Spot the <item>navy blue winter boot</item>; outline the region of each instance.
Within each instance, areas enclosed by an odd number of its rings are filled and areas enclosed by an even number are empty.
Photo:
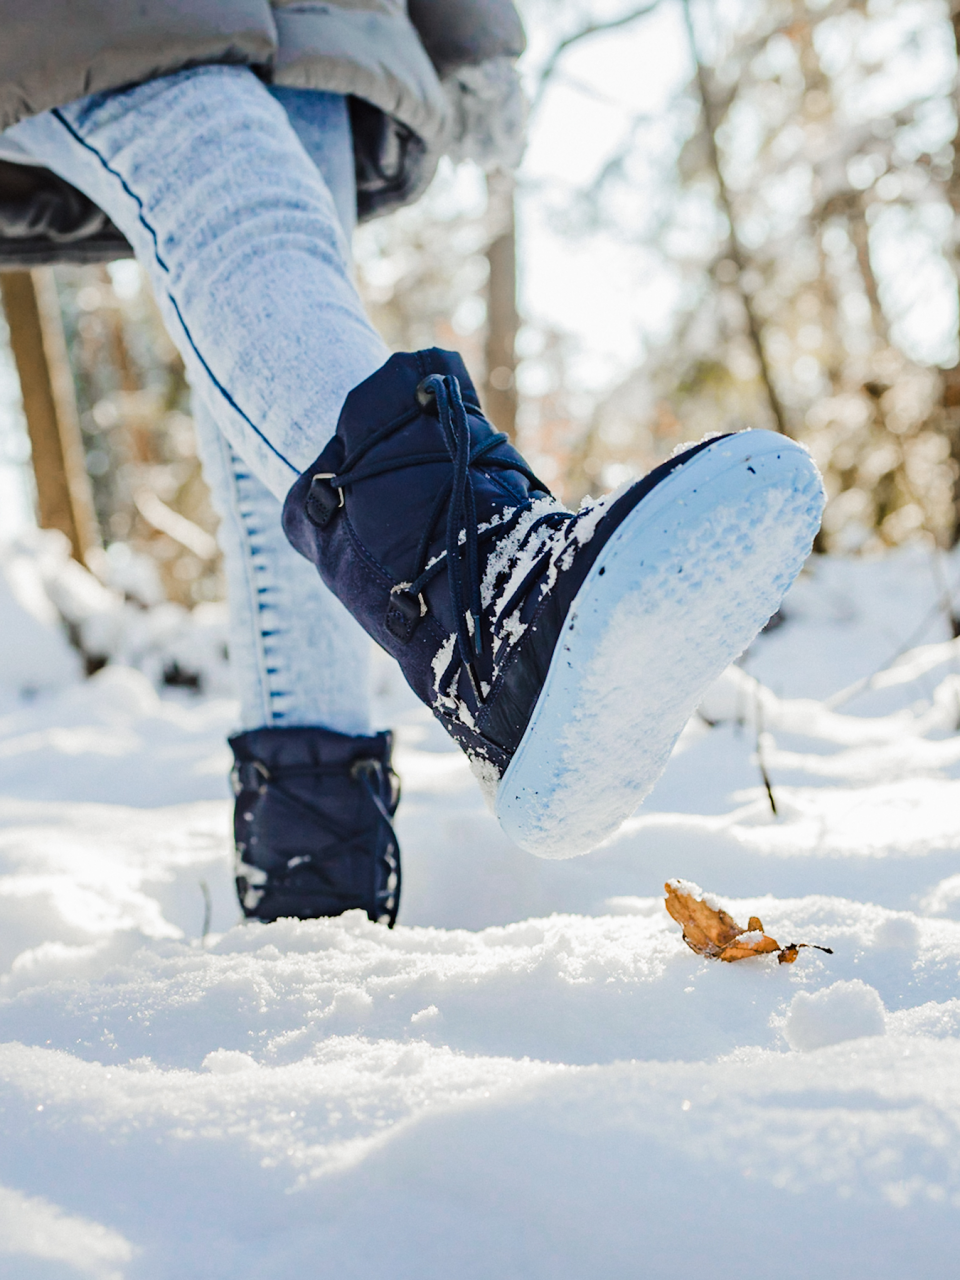
[[[522,846],[543,856],[562,857],[586,851],[617,829],[656,781],[680,732],[708,685],[745,648],[776,608],[810,550],[824,500],[819,475],[806,450],[779,434],[751,430],[695,444],[640,480],[571,512],[558,503],[507,440],[487,423],[463,363],[455,353],[430,350],[395,356],[349,394],[331,443],[292,488],[283,510],[286,534],[365,629],[398,661],[410,685],[464,749],[505,830]]]
[[[392,735],[351,736],[315,727],[260,728],[229,739],[236,761],[232,775],[236,798],[234,827],[237,856],[236,888],[245,916],[269,922],[285,916],[303,919],[337,915],[352,908],[364,909],[371,920],[394,925],[400,897],[400,852],[391,821],[399,800],[399,786],[390,764]]]

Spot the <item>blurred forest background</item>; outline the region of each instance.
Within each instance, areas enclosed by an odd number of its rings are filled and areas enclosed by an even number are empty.
[[[643,473],[688,439],[757,424],[786,432],[809,445],[825,475],[830,496],[819,551],[868,554],[918,538],[946,550],[960,538],[960,144],[957,131],[960,16],[940,0],[657,0],[633,8],[600,0],[524,0],[530,47],[522,65],[530,101],[530,145],[516,176],[446,163],[421,203],[359,229],[355,246],[358,279],[370,312],[392,347],[406,350],[434,344],[462,350],[496,424],[514,434],[536,470],[571,503]],[[135,263],[125,260],[107,267],[58,268],[55,274],[102,550],[90,567],[144,605],[165,598],[189,607],[224,595],[214,516],[197,462],[184,372]],[[13,401],[5,409],[5,463],[26,470],[20,411]],[[1,333],[0,361],[11,362]]]

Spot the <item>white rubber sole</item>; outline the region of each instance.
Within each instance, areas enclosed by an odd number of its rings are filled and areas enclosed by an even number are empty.
[[[497,790],[496,813],[506,833],[523,848],[541,857],[564,858],[587,852],[616,831],[654,786],[682,729],[709,685],[749,644],[776,609],[808,556],[822,513],[824,497],[820,476],[809,454],[798,444],[769,431],[746,431],[710,445],[663,480],[626,519],[604,547],[573,602],[527,730]]]

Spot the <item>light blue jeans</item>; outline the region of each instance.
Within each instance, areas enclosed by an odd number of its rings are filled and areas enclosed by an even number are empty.
[[[285,540],[280,525],[280,504],[293,481],[333,435],[346,393],[382,365],[390,354],[365,315],[352,279],[349,239],[356,218],[353,155],[345,98],[318,92],[267,88],[246,68],[213,66],[186,71],[120,92],[94,96],[23,121],[8,133],[36,158],[90,196],[124,232],[149,276],[166,324],[185,361],[193,393],[199,451],[221,520],[219,538],[225,555],[231,615],[231,655],[241,696],[243,727],[320,725],[350,734],[370,732],[369,639]]]

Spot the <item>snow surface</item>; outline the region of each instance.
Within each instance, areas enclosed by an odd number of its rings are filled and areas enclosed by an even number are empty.
[[[674,1280],[716,1272],[890,1280],[955,1274],[960,1234],[960,831],[959,644],[948,640],[927,553],[917,549],[876,562],[820,561],[787,598],[787,624],[767,634],[712,690],[685,734],[648,804],[597,854],[569,862],[540,862],[510,846],[487,811],[466,763],[384,660],[379,670],[381,719],[398,727],[405,879],[399,927],[391,933],[361,918],[239,926],[230,878],[226,735],[237,712],[230,698],[156,692],[145,670],[114,664],[83,682],[36,588],[0,591],[2,651],[21,649],[0,704],[0,1272],[1,1280],[290,1280],[318,1276],[348,1279]],[[755,914],[778,941],[822,943],[835,954],[804,950],[793,967],[766,958],[725,965],[694,956],[662,906],[665,879],[695,880],[743,925]],[[36,682],[40,646],[59,657],[55,680]],[[774,818],[757,766],[758,743],[779,810]],[[858,683],[906,646],[911,653],[863,688]]]

